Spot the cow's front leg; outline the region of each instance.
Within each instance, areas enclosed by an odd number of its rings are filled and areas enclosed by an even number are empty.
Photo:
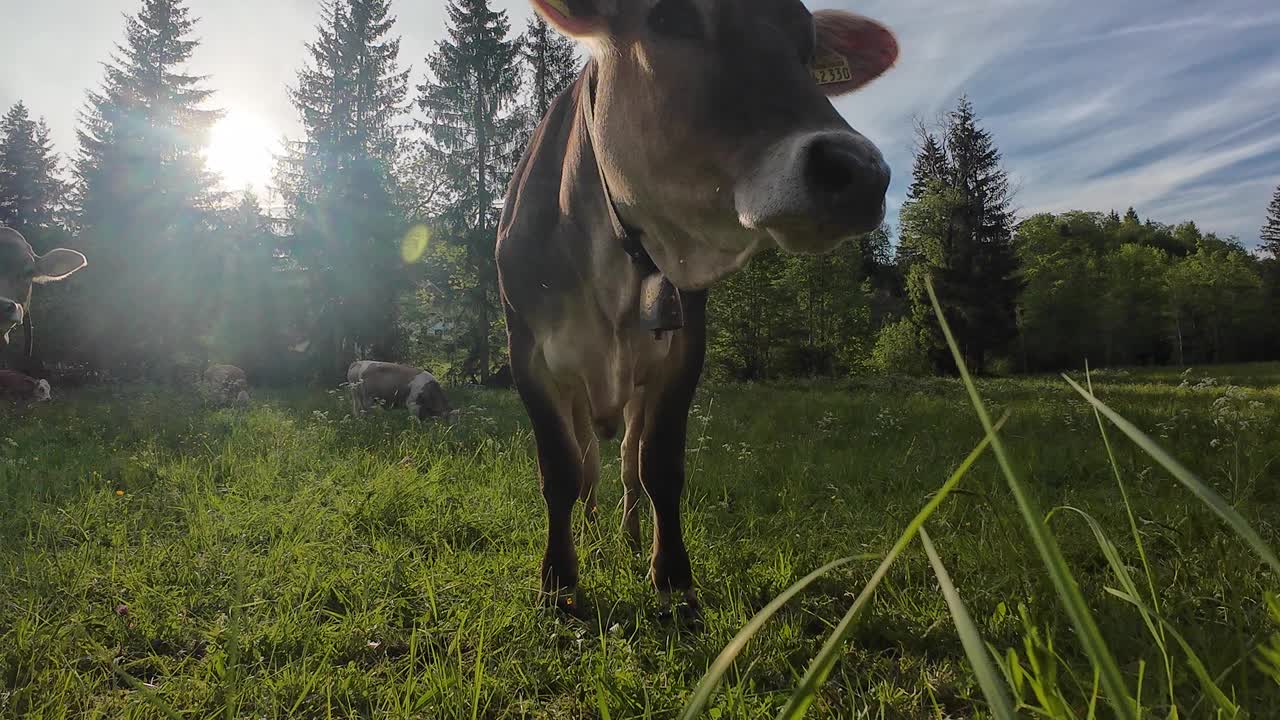
[[[534,354],[532,336],[519,318],[508,311],[511,364],[515,385],[533,427],[537,452],[541,488],[546,508],[548,524],[547,542],[541,568],[541,589],[544,600],[562,609],[573,610],[578,580],[578,561],[572,533],[571,515],[580,491],[582,463],[572,421],[572,398],[564,397]]]
[[[651,565],[651,575],[663,613],[669,609],[673,596],[682,598],[690,614],[697,614],[698,606],[689,559],[682,532],[680,507],[685,479],[685,456],[688,415],[702,370],[705,353],[705,292],[688,294],[685,299],[687,324],[673,339],[669,357],[670,369],[661,387],[646,389],[646,415],[639,450],[640,480],[651,501],[653,513],[653,543]]]

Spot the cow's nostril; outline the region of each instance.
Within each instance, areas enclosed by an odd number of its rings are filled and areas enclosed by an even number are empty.
[[[848,191],[855,182],[859,163],[851,150],[829,141],[821,140],[810,146],[806,169],[811,185],[822,192],[839,195]]]

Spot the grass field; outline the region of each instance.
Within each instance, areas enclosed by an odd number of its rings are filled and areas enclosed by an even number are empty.
[[[0,717],[162,717],[168,707],[183,717],[637,718],[674,716],[684,705],[710,662],[752,615],[801,576],[842,555],[867,556],[824,576],[783,609],[746,648],[713,701],[709,717],[750,718],[774,715],[889,546],[984,434],[958,380],[874,380],[780,386],[703,387],[692,420],[685,524],[706,614],[701,630],[661,622],[643,577],[647,561],[630,553],[618,530],[620,489],[615,442],[604,451],[601,534],[579,528],[586,619],[564,619],[534,606],[544,523],[530,433],[514,393],[453,391],[464,416],[456,426],[414,427],[402,412],[354,420],[337,394],[262,392],[249,410],[206,410],[187,393],[143,386],[70,391],[22,416],[0,415]],[[1280,630],[1265,600],[1280,580],[1214,515],[1118,433],[1111,434],[1119,469],[1136,514],[1162,617],[1182,635],[1226,696],[1255,718],[1278,716],[1280,675],[1259,650]],[[1012,690],[1021,715],[1090,716],[1095,677],[1030,541],[994,460],[984,456],[930,520],[927,528],[984,638],[1003,662],[1026,670]],[[1096,394],[1153,436],[1226,498],[1273,547],[1280,545],[1280,365],[1198,369],[1094,373]],[[961,718],[988,714],[931,566],[914,542],[885,579],[809,717]],[[1147,584],[1093,411],[1059,378],[988,380],[979,387],[996,414],[1012,413],[1001,436],[1044,510],[1070,504],[1095,518],[1144,588]],[[1080,515],[1060,510],[1048,520],[1127,682],[1148,717],[1214,717],[1213,705],[1182,651],[1173,646],[1169,665],[1135,608],[1105,590],[1116,585],[1094,535]]]

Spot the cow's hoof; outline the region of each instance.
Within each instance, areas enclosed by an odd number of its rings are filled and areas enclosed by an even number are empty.
[[[540,603],[542,607],[555,611],[561,614],[576,618],[582,618],[581,606],[576,588],[551,590],[543,590],[540,594]]]
[[[674,603],[670,592],[658,592],[658,617],[660,621],[665,623],[672,622],[685,629],[700,630],[703,626],[703,615],[701,607],[694,590],[688,590],[680,602]]]

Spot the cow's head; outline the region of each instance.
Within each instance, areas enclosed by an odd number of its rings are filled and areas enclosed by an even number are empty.
[[[0,348],[7,344],[9,334],[15,326],[21,323],[28,312],[33,283],[44,283],[62,280],[87,265],[85,257],[77,251],[59,248],[50,251],[42,256],[36,256],[24,237],[14,229],[0,226]]]
[[[410,383],[406,401],[406,405],[411,415],[423,421],[429,418],[438,418],[449,419],[453,412],[444,391],[433,376],[425,372],[416,376]]]
[[[536,9],[561,32],[583,40],[591,49],[597,75],[591,134],[612,194],[625,219],[645,230],[646,244],[661,269],[681,287],[703,287],[743,265],[755,251],[776,244],[788,252],[821,253],[879,226],[891,173],[878,148],[844,122],[829,99],[865,86],[894,64],[899,50],[894,36],[877,22],[842,11],[809,12],[800,0],[531,0]]]

